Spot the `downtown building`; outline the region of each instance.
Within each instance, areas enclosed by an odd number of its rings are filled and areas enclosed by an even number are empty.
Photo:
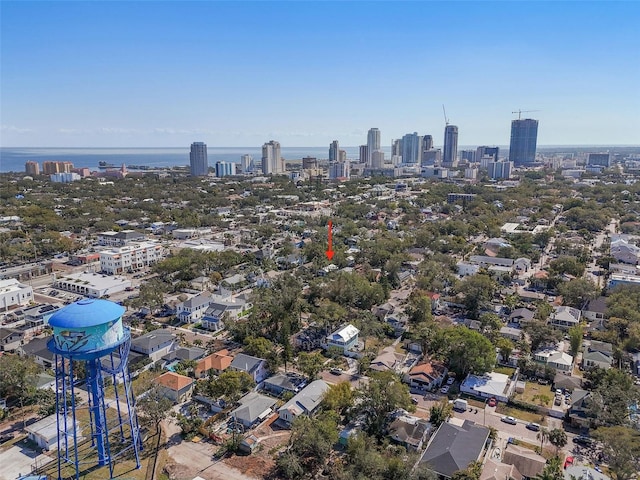
[[[43,174],[48,175],[56,174],[61,173],[70,173],[74,167],[72,162],[64,161],[44,161],[43,164]]]
[[[32,161],[27,161],[25,164],[25,171],[27,175],[35,176],[40,175],[40,166],[38,162]]]
[[[241,172],[244,174],[248,173],[253,171],[254,166],[253,161],[253,157],[250,155],[246,154],[241,156],[240,165]]]
[[[209,165],[208,166],[207,148],[206,144],[202,142],[195,142],[191,144],[190,155],[190,176],[204,176],[208,175],[208,171]]]
[[[215,167],[216,177],[220,178],[222,177],[235,175],[235,163],[231,162],[217,161]]]
[[[285,169],[284,160],[281,156],[281,147],[279,142],[272,140],[262,145],[262,173],[266,175],[272,174],[276,175],[285,173]]]
[[[102,272],[113,275],[126,273],[140,270],[161,260],[164,256],[164,250],[162,246],[156,243],[148,242],[139,242],[141,243],[130,244],[125,246],[108,249],[100,252],[100,266]]]
[[[456,168],[458,163],[457,157],[458,139],[458,127],[454,125],[447,125],[445,129],[444,146],[442,160],[442,166],[449,168]]]
[[[513,162],[509,161],[501,160],[499,161],[490,161],[487,166],[489,178],[493,180],[503,179],[507,179],[511,178],[513,167]]]
[[[401,148],[402,166],[413,166],[420,165],[422,160],[423,146],[422,148],[423,137],[414,132],[414,133],[403,135],[401,142]]]
[[[367,166],[372,166],[373,158],[374,153],[381,150],[381,136],[379,128],[372,128],[368,131],[367,142],[367,160],[366,162]]]
[[[499,147],[479,146],[476,150],[475,161],[480,163],[480,168],[488,168],[488,162],[497,162],[499,159]]]
[[[538,120],[528,119],[512,120],[511,126],[511,130],[509,156],[509,160],[513,162],[515,167],[533,165],[535,162],[537,142],[538,124]]]

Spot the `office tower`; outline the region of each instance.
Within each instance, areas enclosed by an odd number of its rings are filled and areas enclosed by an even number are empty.
[[[392,140],[391,149],[391,156],[393,157],[402,155],[402,141],[399,139],[395,139],[397,140]]]
[[[272,140],[263,145],[262,150],[262,170],[264,175],[273,174],[285,174],[284,162],[281,156],[281,148],[279,142]]]
[[[40,167],[38,162],[32,161],[27,161],[25,164],[25,171],[27,175],[39,175],[40,173]]]
[[[515,167],[526,165],[532,165],[535,161],[537,140],[538,124],[538,120],[528,119],[512,120],[511,127],[510,147],[509,154],[509,160],[513,162]]]
[[[340,161],[338,162],[334,162],[329,165],[329,179],[349,179],[350,175],[350,165],[348,161]]]
[[[598,166],[607,167],[607,168],[611,166],[611,153],[589,153],[588,158],[588,166]]]
[[[480,168],[487,168],[488,163],[491,161],[495,162],[499,160],[499,147],[480,146],[476,148],[475,161],[480,163]]]
[[[458,131],[458,127],[454,125],[447,125],[445,129],[444,144],[442,163],[442,166],[451,168],[455,168],[458,162],[457,159]]]
[[[378,128],[371,128],[368,132],[367,142],[368,152],[367,164],[370,166],[372,165],[372,161],[373,153],[381,149],[380,132]]]
[[[476,155],[476,151],[474,150],[462,150],[461,153],[461,160],[469,163],[473,163],[475,161]]]
[[[476,180],[478,176],[478,168],[474,166],[473,167],[465,168],[464,177],[465,179],[470,180]]]
[[[235,175],[235,164],[231,162],[217,161],[215,167],[216,177],[220,178],[227,176]]]
[[[347,160],[347,155],[345,150],[339,150],[338,155],[338,161],[342,162],[346,162]]]
[[[376,150],[373,154],[372,157],[371,168],[376,169],[380,169],[384,168],[384,152],[380,150]]]
[[[306,170],[309,169],[314,169],[318,168],[318,162],[316,157],[303,157],[302,162],[302,168]]]
[[[330,144],[329,149],[329,162],[333,162],[338,161],[339,153],[339,143],[336,139]]]
[[[441,149],[432,149],[423,152],[422,162],[422,166],[441,166]]]
[[[433,139],[432,135],[425,135],[422,142],[423,148],[423,152],[426,151],[431,150],[433,147]]]
[[[368,146],[366,145],[361,145],[359,148],[359,162],[362,163],[367,164],[368,160]]]
[[[208,166],[207,147],[205,143],[201,142],[195,142],[191,144],[190,157],[190,172],[191,176],[204,176],[208,175]]]
[[[241,169],[242,173],[247,173],[252,171],[253,169],[253,157],[250,155],[246,154],[241,156]]]
[[[513,162],[502,160],[500,161],[493,161],[488,163],[488,174],[489,178],[494,179],[510,179],[513,167]]]
[[[402,154],[402,165],[409,166],[418,165],[421,163],[422,153],[422,137],[417,134],[417,132],[404,135],[401,142]]]

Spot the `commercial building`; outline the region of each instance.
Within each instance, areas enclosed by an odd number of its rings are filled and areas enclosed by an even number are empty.
[[[607,168],[611,166],[611,153],[590,153],[588,156],[588,160],[587,164],[590,166],[596,166],[607,167]]]
[[[538,126],[538,121],[531,119],[519,119],[512,121],[511,128],[510,146],[509,155],[509,160],[513,162],[516,167],[530,165],[534,163],[536,154]]]
[[[215,167],[216,177],[220,178],[222,177],[235,175],[235,163],[229,162],[217,161]]]
[[[422,158],[422,144],[423,138],[415,132],[413,133],[404,135],[401,142],[401,147],[402,165],[409,166],[420,165]]]
[[[376,150],[371,156],[371,168],[374,169],[380,169],[384,168],[385,159],[384,152],[380,150]]]
[[[250,155],[246,154],[241,156],[241,160],[240,164],[241,172],[246,174],[252,171],[254,166],[253,163],[253,157]]]
[[[145,235],[139,232],[132,230],[123,230],[118,232],[114,231],[110,231],[102,232],[97,235],[99,245],[110,247],[121,247],[129,244],[135,242],[143,241],[145,239]]]
[[[441,150],[439,149],[435,149],[431,148],[431,149],[423,151],[422,162],[421,166],[425,167],[429,167],[440,166],[442,161]]]
[[[330,144],[329,149],[329,162],[337,162],[339,159],[339,143],[336,139]]]
[[[202,142],[195,142],[191,144],[190,157],[190,172],[191,176],[206,176],[208,173],[209,164],[208,166],[207,148],[206,144]]]
[[[454,125],[447,125],[445,129],[444,144],[442,163],[442,166],[450,168],[456,168],[458,162],[457,158],[458,136],[458,127]]]
[[[433,139],[432,135],[424,135],[423,137],[422,144],[423,152],[425,152],[432,149],[433,147]]]
[[[334,179],[350,179],[350,165],[348,161],[341,161],[339,162],[334,162],[329,165],[329,178],[333,180]]]
[[[359,148],[359,162],[363,164],[368,164],[368,159],[369,159],[368,155],[369,149],[368,150],[368,145],[361,145]]]
[[[494,179],[507,179],[511,178],[512,171],[513,167],[513,162],[503,160],[501,161],[491,161],[487,163],[488,174],[489,178]]]
[[[142,269],[157,262],[164,257],[163,249],[161,245],[149,242],[141,242],[107,250],[100,252],[100,261],[101,271],[108,274],[118,274],[130,272]]]
[[[62,290],[89,297],[98,298],[124,291],[131,286],[131,281],[123,277],[110,276],[93,273],[83,272],[85,273],[69,273],[54,280],[54,287]]]
[[[499,147],[479,146],[476,150],[475,157],[475,161],[479,163],[481,168],[487,168],[488,163],[492,161],[495,162],[499,160]]]
[[[285,174],[285,169],[284,161],[281,155],[281,147],[279,142],[272,140],[262,145],[262,173],[266,175],[273,174]]]
[[[70,183],[81,179],[81,176],[79,174],[72,172],[64,172],[60,173],[51,174],[50,177],[51,182],[56,183]]]
[[[73,168],[73,163],[65,161],[44,161],[43,164],[43,174],[48,175],[59,173],[70,173]]]
[[[379,128],[372,128],[368,131],[367,142],[367,160],[366,162],[368,166],[372,166],[374,152],[381,150],[381,136]]]
[[[29,304],[33,299],[33,289],[30,285],[22,284],[17,279],[11,278],[0,280],[0,311],[6,311],[15,306],[20,306]]]

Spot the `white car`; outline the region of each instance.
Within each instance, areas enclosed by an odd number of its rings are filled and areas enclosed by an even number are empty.
[[[454,383],[455,379],[454,377],[449,377],[447,380],[446,384],[448,385],[452,385]]]
[[[514,417],[510,416],[505,416],[501,418],[501,421],[510,424],[515,425],[517,424],[517,420]]]
[[[444,385],[446,386],[443,386],[440,390],[441,393],[446,394],[448,393],[450,387],[448,385]]]

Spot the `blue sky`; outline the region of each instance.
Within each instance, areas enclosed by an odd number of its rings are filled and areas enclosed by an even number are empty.
[[[433,135],[436,145],[442,144],[444,103],[451,123],[458,125],[460,145],[508,144],[512,110],[538,110],[527,115],[540,120],[538,144],[640,144],[640,2],[325,2],[203,2],[55,2],[1,1],[0,114],[2,146],[171,147],[202,140],[211,146],[256,146],[275,138],[284,146],[324,146],[334,139],[347,146],[363,144],[369,127],[380,127],[383,145],[409,132]]]

